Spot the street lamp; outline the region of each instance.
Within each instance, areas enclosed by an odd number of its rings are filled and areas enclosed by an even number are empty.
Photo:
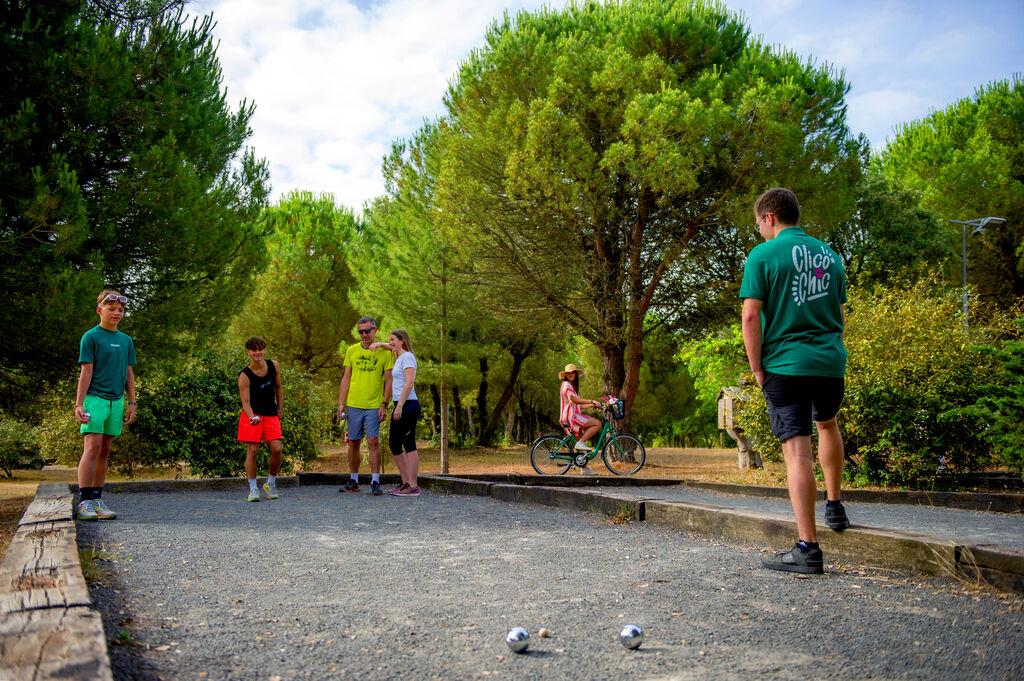
[[[963,282],[964,289],[963,296],[963,316],[965,329],[968,325],[968,302],[967,279],[967,226],[973,226],[972,234],[977,235],[984,231],[987,224],[994,223],[1001,223],[1006,222],[1005,218],[991,216],[987,217],[964,221],[950,219],[949,222],[962,225],[963,232],[962,247],[962,260]]]

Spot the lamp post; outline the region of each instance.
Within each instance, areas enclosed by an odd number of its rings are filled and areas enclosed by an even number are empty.
[[[987,224],[994,223],[1001,223],[1006,222],[1005,218],[989,216],[988,217],[980,218],[964,221],[949,219],[949,223],[962,224],[963,235],[962,242],[962,260],[963,282],[964,289],[963,296],[963,317],[965,329],[968,325],[968,302],[967,279],[967,226],[973,226],[972,234],[977,235],[984,231]]]

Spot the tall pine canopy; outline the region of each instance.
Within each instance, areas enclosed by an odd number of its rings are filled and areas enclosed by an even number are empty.
[[[168,356],[223,328],[266,255],[258,218],[268,192],[266,165],[244,146],[254,108],[245,101],[235,110],[228,103],[212,36],[212,19],[186,20],[179,3],[159,3],[152,12],[141,2],[111,2],[7,0],[0,5],[0,279],[8,301],[0,310],[0,398],[9,404],[41,381],[65,375],[77,366],[77,342],[82,332],[96,322],[95,295],[104,285],[118,288],[131,298],[123,328],[136,337],[141,357]]]
[[[852,137],[845,122],[847,83],[831,67],[766,46],[752,36],[742,19],[719,3],[696,0],[624,0],[620,2],[579,2],[562,9],[524,12],[493,24],[483,45],[462,64],[446,98],[451,131],[437,191],[441,213],[480,246],[477,261],[491,283],[516,291],[521,307],[534,310],[539,323],[566,323],[602,351],[604,389],[632,401],[638,386],[644,335],[653,329],[652,317],[680,328],[700,323],[701,313],[735,314],[736,278],[756,237],[750,228],[752,199],[772,185],[790,186],[801,198],[810,231],[823,231],[850,213],[866,141]]]

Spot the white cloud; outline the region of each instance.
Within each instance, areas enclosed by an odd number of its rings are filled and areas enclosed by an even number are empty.
[[[219,55],[230,102],[256,101],[251,144],[270,163],[274,197],[296,188],[333,193],[338,201],[357,210],[383,191],[380,162],[394,140],[409,136],[427,119],[442,114],[442,97],[461,60],[482,43],[486,28],[506,10],[564,4],[559,0],[346,0],[204,0],[188,6],[195,16],[214,12]],[[896,126],[972,93],[974,87],[994,78],[1007,78],[1024,63],[1024,55],[1015,34],[1023,11],[995,0],[976,0],[968,5],[955,0],[935,0],[927,5],[906,0],[859,0],[848,3],[795,0],[728,0],[728,7],[743,11],[754,35],[845,71],[852,88],[848,99],[849,123],[854,132],[865,132],[877,148]]]

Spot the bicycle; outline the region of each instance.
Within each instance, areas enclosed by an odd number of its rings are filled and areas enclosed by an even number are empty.
[[[613,419],[623,419],[625,409],[623,400],[609,400],[602,410],[606,417],[594,447],[589,451],[583,452],[575,450],[576,440],[570,428],[564,427],[565,434],[551,433],[542,433],[532,444],[530,456],[532,466],[540,475],[564,475],[573,465],[582,468],[594,459],[599,451],[607,468],[615,475],[630,475],[640,470],[646,460],[646,451],[640,439],[629,433],[617,433],[611,424]]]

